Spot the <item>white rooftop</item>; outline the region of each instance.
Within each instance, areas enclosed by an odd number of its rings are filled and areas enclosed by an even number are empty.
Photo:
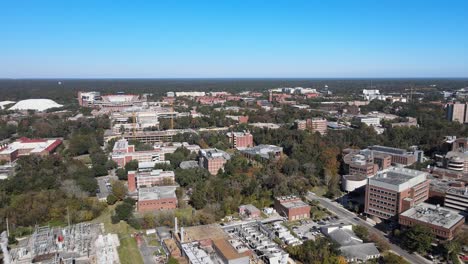
[[[426,203],[422,203],[400,214],[401,216],[405,216],[412,219],[431,224],[436,226],[440,226],[446,228],[450,228],[461,221],[464,217],[456,211],[447,208],[434,205]]]
[[[395,167],[391,167],[388,169],[380,172],[368,181],[369,185],[379,187],[397,192],[400,192],[423,182],[427,180],[427,173],[421,171],[404,168]]]
[[[150,187],[140,188],[138,191],[138,199],[139,201],[152,200],[156,200],[170,198],[176,198],[176,196],[175,191],[177,187],[175,186],[152,186],[154,187]]]
[[[52,100],[48,99],[28,99],[26,100],[22,100],[18,102],[13,106],[9,109],[12,110],[27,110],[44,111],[51,108],[56,108],[64,106],[60,104],[59,104]]]

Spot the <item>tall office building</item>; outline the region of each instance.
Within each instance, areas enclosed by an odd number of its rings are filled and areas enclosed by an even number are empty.
[[[455,121],[461,123],[468,123],[468,103],[455,103],[451,104],[447,104],[446,108],[447,114],[447,119],[450,121]]]
[[[369,215],[377,216],[382,219],[387,219],[397,215],[416,205],[421,203],[428,199],[430,182],[427,178],[427,174],[424,172],[404,168],[392,167],[387,170],[381,172],[372,178],[368,178],[368,182],[366,189],[365,212]]]

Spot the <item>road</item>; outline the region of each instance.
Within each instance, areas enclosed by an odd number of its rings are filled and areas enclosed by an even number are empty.
[[[411,263],[420,264],[427,264],[432,262],[420,256],[415,255],[409,253],[398,246],[390,242],[386,236],[379,230],[367,222],[359,218],[353,213],[344,208],[336,202],[329,200],[328,198],[320,197],[310,192],[306,195],[306,199],[310,201],[315,200],[319,201],[321,205],[334,213],[342,219],[346,220],[353,225],[357,225],[357,224],[365,226],[372,232],[375,233],[390,244],[390,249],[397,254],[401,256]]]
[[[139,249],[143,259],[144,263],[145,264],[154,264],[156,263],[155,258],[153,254],[154,250],[154,248],[149,246],[147,243],[146,239],[143,235],[141,238],[141,244],[139,245]]]

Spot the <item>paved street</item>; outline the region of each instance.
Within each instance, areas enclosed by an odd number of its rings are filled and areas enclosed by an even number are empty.
[[[339,203],[332,201],[328,198],[320,197],[310,192],[305,196],[309,200],[318,200],[322,206],[334,213],[342,219],[354,225],[360,224],[367,227],[370,231],[375,233],[389,243],[392,251],[399,255],[403,257],[411,263],[420,264],[424,264],[433,263],[424,258],[413,254],[411,254],[396,245],[391,243],[384,235],[381,231],[377,229],[367,222],[359,218],[353,213],[342,207]]]

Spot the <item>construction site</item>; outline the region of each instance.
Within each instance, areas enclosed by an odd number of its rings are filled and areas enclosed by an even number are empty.
[[[82,264],[86,263],[107,264],[116,264],[120,263],[117,251],[119,244],[119,240],[117,236],[111,234],[103,235],[104,229],[102,224],[79,223],[81,224],[72,225],[65,227],[52,227],[48,226],[36,227],[32,235],[24,239],[20,239],[17,247],[12,249],[9,253],[9,258],[4,259],[4,264],[23,264],[30,263],[53,264]]]

